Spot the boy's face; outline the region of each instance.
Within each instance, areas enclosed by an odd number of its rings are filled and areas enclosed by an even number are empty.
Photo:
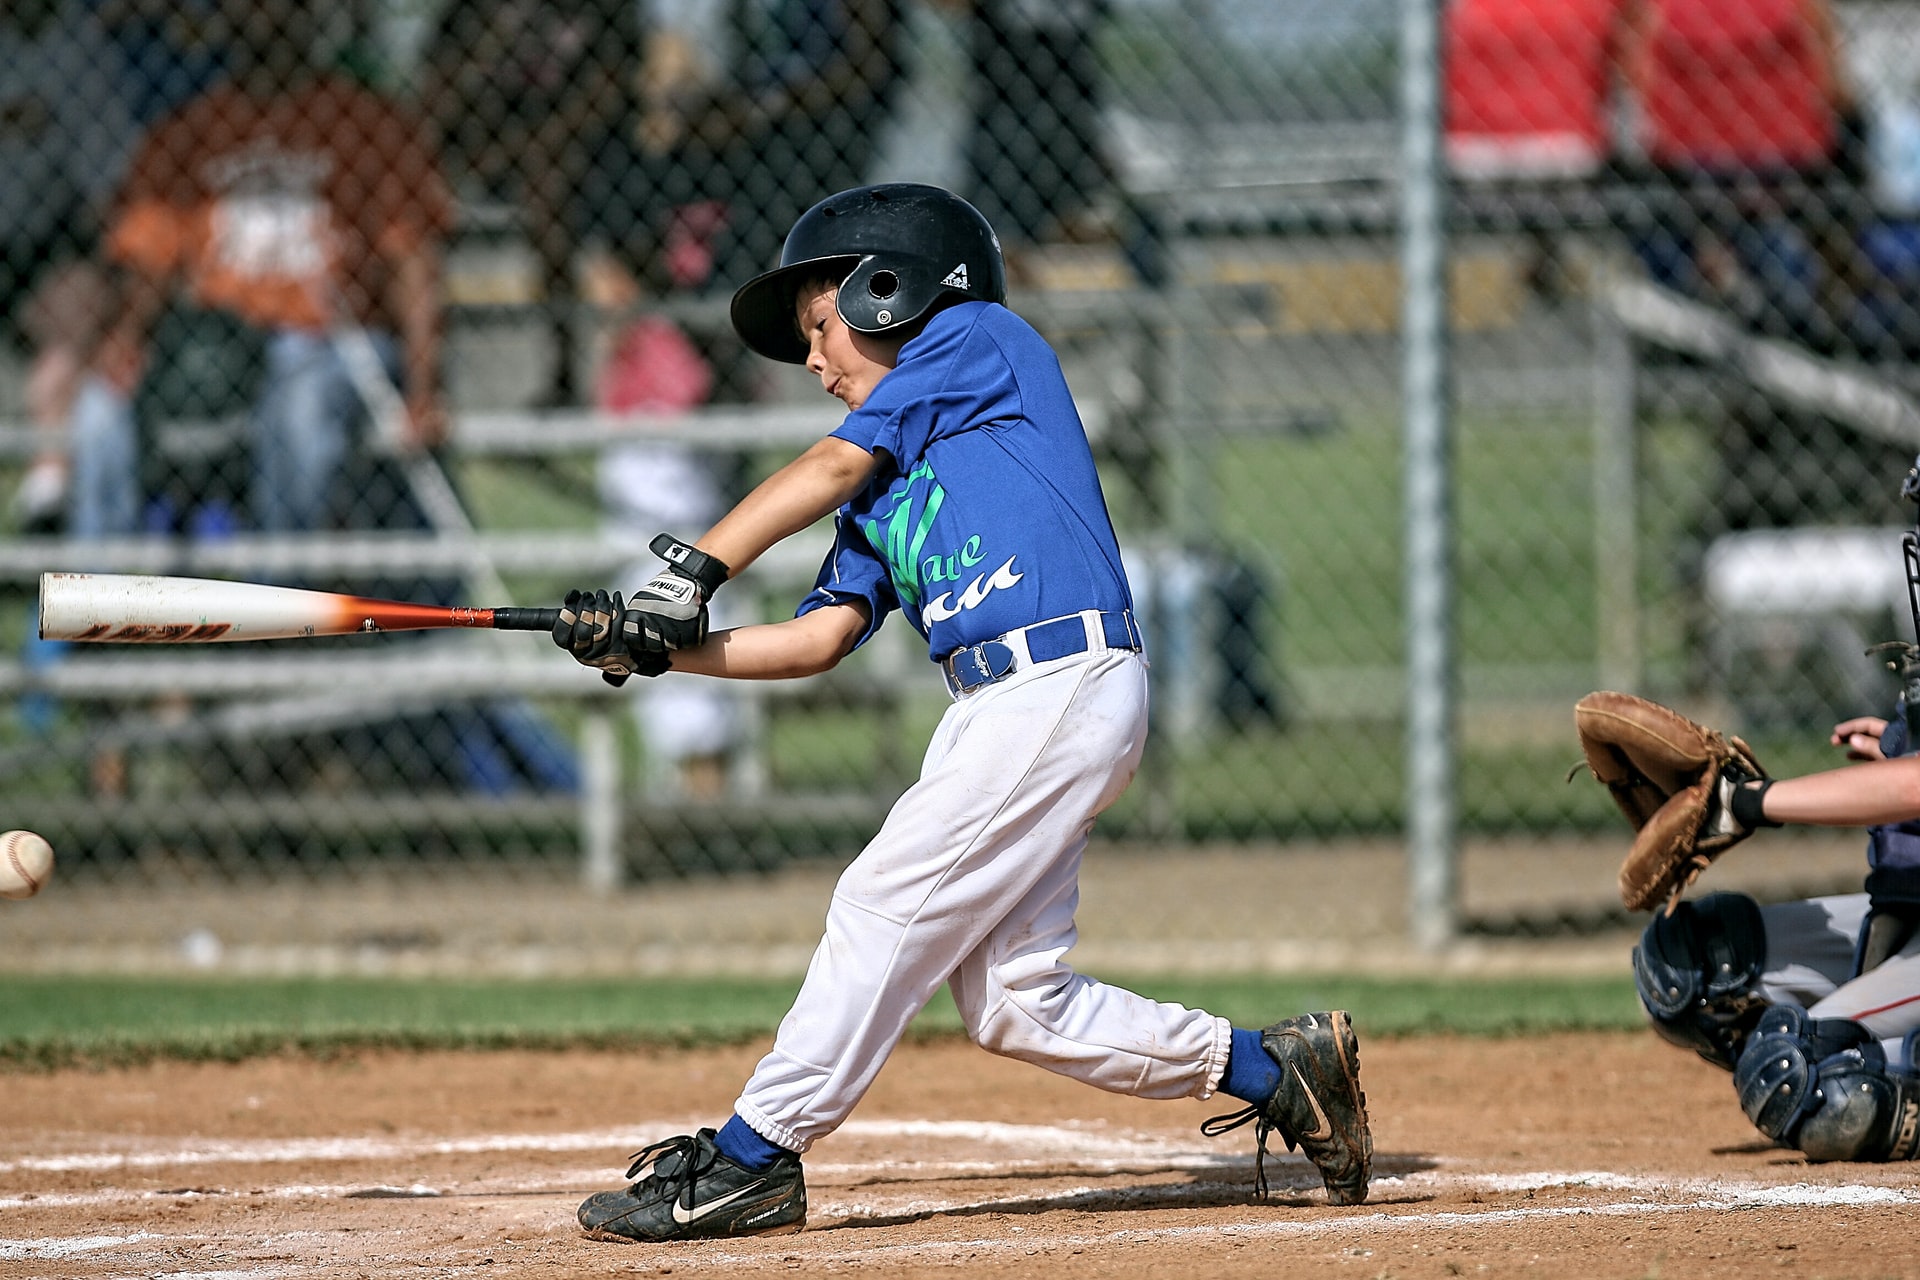
[[[804,366],[820,378],[825,391],[844,402],[851,411],[860,408],[882,377],[896,365],[903,340],[863,334],[848,327],[836,309],[837,287],[824,287],[802,291],[796,301],[796,317],[799,329],[810,350]]]

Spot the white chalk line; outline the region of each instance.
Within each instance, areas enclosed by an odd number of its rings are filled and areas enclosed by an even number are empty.
[[[1758,1207],[1843,1207],[1920,1203],[1920,1194],[1875,1184],[1767,1184],[1718,1180],[1633,1176],[1594,1172],[1539,1172],[1490,1174],[1431,1170],[1372,1180],[1375,1201],[1394,1194],[1427,1196],[1459,1189],[1516,1195],[1545,1190],[1590,1190],[1638,1196],[1679,1196],[1681,1206],[1712,1203],[1730,1195]],[[401,1200],[571,1194],[594,1182],[597,1170],[550,1171],[537,1179],[493,1179],[469,1186],[441,1187],[428,1184],[296,1184],[248,1188],[200,1187],[159,1190],[107,1189],[90,1192],[48,1192],[0,1198],[0,1210],[64,1209],[122,1204],[253,1199],[332,1199]],[[816,1188],[811,1195],[816,1218],[845,1219],[939,1213],[980,1206],[978,1198],[858,1199],[845,1190]],[[1025,1212],[1095,1196],[1112,1199],[1164,1200],[1170,1189],[1166,1184],[1126,1188],[1089,1183],[1036,1195],[994,1197],[991,1204]],[[976,1162],[918,1165],[927,1183],[962,1174],[1059,1167],[1036,1162],[984,1166]],[[827,1181],[817,1175],[830,1172],[860,1173],[868,1184],[875,1166],[835,1166],[813,1171],[809,1184]],[[1319,1178],[1303,1166],[1300,1187],[1277,1186],[1277,1190],[1318,1190]],[[1086,1176],[1087,1169],[1065,1169],[1059,1176]],[[1142,1173],[1179,1171],[1155,1168]]]
[[[1311,1218],[1172,1227],[1124,1227],[1104,1232],[1056,1234],[1013,1228],[1005,1235],[876,1246],[864,1243],[845,1255],[870,1265],[894,1259],[1071,1252],[1116,1245],[1183,1244],[1330,1236],[1350,1239],[1361,1233],[1402,1233],[1415,1230],[1508,1227],[1583,1217],[1614,1218],[1778,1208],[1887,1207],[1920,1203],[1920,1198],[1889,1187],[1792,1185],[1717,1184],[1717,1194],[1671,1200],[1464,1210],[1345,1213]],[[1428,1173],[1380,1181],[1424,1188],[1444,1184],[1500,1185],[1513,1190],[1602,1186],[1611,1190],[1673,1191],[1675,1183],[1609,1174],[1561,1173],[1445,1176]],[[184,1236],[143,1232],[132,1235],[0,1241],[0,1260],[58,1260],[123,1251],[159,1240],[174,1248],[184,1239],[212,1239],[201,1231]],[[665,1246],[649,1253],[649,1260],[692,1269],[729,1269],[768,1262],[767,1253],[719,1253],[705,1245],[692,1254]],[[1089,1185],[1048,1196],[994,1202],[1009,1209],[1043,1209],[1051,1201],[1076,1198],[1100,1190]],[[283,1248],[295,1239],[316,1240],[326,1233],[307,1231],[259,1238],[258,1248]],[[194,1273],[198,1280],[216,1280],[216,1273]],[[253,1270],[240,1273],[257,1277],[267,1273]],[[824,1205],[830,1218],[838,1206]]]
[[[1074,1236],[995,1237],[884,1247],[878,1253],[1016,1252],[1150,1241],[1310,1236],[1338,1232],[1505,1225],[1586,1215],[1626,1216],[1758,1208],[1821,1208],[1920,1204],[1920,1194],[1867,1184],[1776,1184],[1622,1174],[1603,1170],[1482,1173],[1445,1167],[1374,1179],[1375,1200],[1469,1190],[1515,1195],[1541,1189],[1629,1196],[1628,1200],[1592,1204],[1397,1212],[1384,1210],[1219,1226],[1125,1228]],[[931,1216],[984,1206],[1011,1212],[1036,1212],[1093,1199],[1163,1201],[1168,1186],[1121,1188],[1085,1183],[1028,1196],[959,1197],[913,1194],[913,1184],[966,1175],[1045,1170],[1080,1179],[1099,1174],[1220,1170],[1245,1162],[1245,1151],[1200,1153],[1177,1138],[1061,1126],[959,1122],[851,1121],[840,1132],[859,1138],[975,1142],[1008,1149],[1007,1159],[938,1159],[846,1163],[808,1162],[816,1223],[823,1228],[845,1220]],[[616,1129],[580,1133],[483,1135],[459,1138],[254,1140],[157,1147],[137,1152],[90,1152],[31,1157],[0,1163],[0,1171],[93,1172],[215,1164],[274,1165],[294,1161],[374,1161],[515,1151],[556,1153],[635,1150],[657,1132]],[[436,1198],[454,1195],[564,1195],[618,1178],[598,1169],[548,1170],[532,1180],[489,1178],[448,1188],[420,1182],[403,1185],[302,1183],[244,1189],[201,1188],[0,1194],[0,1213],[186,1199]],[[0,1260],[54,1259],[140,1249],[147,1241],[192,1238],[143,1232],[134,1235],[0,1239]],[[1318,1178],[1300,1157],[1277,1157],[1279,1181],[1298,1171],[1300,1191],[1318,1190]],[[718,1255],[704,1250],[686,1258],[709,1265],[763,1255]],[[897,1177],[898,1198],[875,1193],[875,1175]]]
[[[122,1169],[181,1167],[212,1164],[260,1164],[333,1161],[367,1161],[519,1151],[559,1152],[597,1150],[629,1153],[671,1134],[690,1132],[700,1121],[683,1124],[556,1134],[499,1134],[458,1138],[382,1139],[362,1138],[266,1139],[231,1141],[180,1140],[181,1145],[147,1144],[145,1149],[81,1152],[0,1161],[0,1172],[105,1172]],[[1154,1160],[1179,1154],[1182,1148],[1172,1139],[1056,1125],[1015,1125],[989,1122],[873,1121],[852,1120],[837,1132],[852,1137],[964,1141],[1018,1148],[1040,1157],[1052,1153],[1099,1160]]]
[[[994,1122],[905,1120],[852,1120],[838,1132],[857,1139],[969,1142],[1009,1149],[1006,1156],[875,1160],[840,1162],[808,1159],[809,1183],[870,1182],[878,1173],[928,1182],[958,1176],[1056,1169],[1062,1176],[1224,1170],[1246,1162],[1241,1149],[1194,1150],[1183,1137],[1108,1130],[1101,1126],[1025,1125]],[[343,1138],[218,1141],[183,1139],[176,1146],[148,1142],[145,1151],[78,1152],[0,1161],[0,1172],[84,1172],[328,1162],[376,1162],[507,1152],[632,1152],[675,1126],[623,1129],[578,1132],[475,1135],[457,1138]],[[1759,1191],[1763,1184],[1726,1184],[1712,1180],[1639,1177],[1608,1172],[1472,1174],[1424,1172],[1374,1179],[1375,1188],[1418,1188],[1436,1178],[1449,1185],[1466,1181],[1483,1190],[1506,1192],[1572,1187],[1628,1193],[1664,1192],[1709,1195],[1724,1185]],[[266,1193],[316,1196],[423,1197],[459,1193],[419,1182],[403,1187],[377,1183],[338,1187],[309,1184],[235,1192],[188,1187],[177,1191],[108,1189],[95,1193],[0,1193],[0,1210],[58,1203],[100,1203],[94,1198]],[[567,1189],[574,1183],[607,1181],[603,1168],[547,1173],[532,1183],[490,1178],[460,1185],[463,1190],[499,1193]],[[1319,1184],[1303,1157],[1273,1153],[1282,1177],[1296,1164],[1312,1188]],[[1868,1186],[1857,1190],[1875,1195],[1888,1189]]]
[[[1855,1198],[1823,1199],[1823,1194],[1837,1188],[1803,1186],[1796,1188],[1753,1188],[1754,1194],[1736,1194],[1677,1202],[1638,1201],[1578,1206],[1544,1206],[1478,1211],[1453,1210],[1403,1213],[1373,1212],[1288,1220],[1158,1228],[1118,1228],[1108,1232],[1055,1234],[1031,1233],[860,1247],[840,1253],[808,1256],[812,1267],[840,1261],[878,1268],[890,1263],[1043,1255],[1081,1252],[1120,1245],[1135,1247],[1158,1244],[1192,1245],[1253,1240],[1333,1238],[1348,1242],[1358,1236],[1446,1229],[1513,1228],[1572,1218],[1644,1218],[1679,1213],[1860,1204]],[[671,1251],[664,1248],[648,1257],[655,1264],[669,1264],[677,1271],[733,1271],[774,1261],[766,1254]],[[1869,1192],[1873,1204],[1920,1204],[1920,1200],[1886,1188],[1842,1189]]]
[[[141,1232],[128,1236],[94,1236],[16,1240],[0,1239],[0,1261],[16,1261],[28,1259],[48,1261],[61,1260],[166,1237],[152,1233]]]

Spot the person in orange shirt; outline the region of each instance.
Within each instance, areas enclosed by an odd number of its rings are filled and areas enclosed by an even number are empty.
[[[440,244],[454,213],[423,124],[395,103],[312,64],[317,14],[311,0],[223,1],[234,44],[234,76],[153,123],[136,151],[105,238],[107,256],[124,271],[125,303],[74,409],[74,482],[68,526],[78,537],[133,533],[143,521],[134,395],[153,370],[148,337],[156,319],[171,301],[224,317],[261,343],[264,368],[247,425],[252,467],[247,500],[253,524],[272,533],[325,527],[335,516],[334,486],[354,446],[354,430],[369,411],[367,377],[398,378],[404,406],[403,447],[438,444],[447,428],[440,387]]]

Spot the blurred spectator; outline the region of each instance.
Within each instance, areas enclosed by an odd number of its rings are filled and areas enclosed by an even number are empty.
[[[1454,0],[1445,8],[1446,148],[1450,171],[1464,180],[1480,184],[1586,182],[1598,177],[1613,158],[1616,77],[1623,51],[1624,15],[1631,0]],[[1549,298],[1560,295],[1564,273],[1559,255],[1543,229],[1528,233],[1524,273],[1537,294]]]
[[[133,120],[144,127],[228,75],[224,25],[220,19],[220,0],[96,0],[99,20],[117,51],[125,79],[122,95]]]
[[[440,391],[440,241],[453,215],[423,124],[392,102],[313,65],[318,8],[307,0],[221,1],[231,43],[233,78],[189,100],[151,125],[134,157],[106,238],[107,255],[125,269],[125,298],[74,407],[70,529],[81,537],[131,533],[147,520],[136,419],[178,409],[160,388],[249,397],[250,515],[261,530],[322,528],[338,518],[334,489],[354,453],[368,371],[353,356],[370,345],[401,379],[411,446],[435,445],[446,430]]]
[[[440,17],[426,54],[421,91],[422,104],[438,130],[441,154],[461,196],[512,202],[522,210],[549,312],[552,365],[535,402],[555,406],[577,404],[576,372],[581,358],[574,269],[576,237],[567,217],[579,199],[592,140],[613,128],[632,127],[641,54],[637,0],[453,0]]]
[[[84,0],[12,0],[0,9],[0,174],[0,306],[15,320],[39,272],[48,265],[84,252],[137,132],[121,89],[126,80],[116,49]]]
[[[1747,322],[1832,352],[1843,343],[1862,284],[1859,254],[1861,192],[1850,160],[1856,115],[1836,46],[1834,20],[1825,0],[1634,0],[1624,56],[1627,75],[1637,94],[1644,153],[1674,195],[1664,226],[1641,242],[1642,256],[1664,281],[1726,306]]]
[[[650,289],[734,285],[776,262],[786,231],[804,210],[831,193],[864,182],[873,161],[877,132],[900,74],[900,0],[651,0],[640,129],[610,129],[601,140],[582,206],[583,233],[603,235]]]
[[[44,271],[24,309],[21,325],[33,354],[24,388],[28,415],[44,445],[28,467],[12,502],[15,522],[23,532],[48,534],[60,531],[68,490],[69,461],[64,441],[89,368],[114,317],[117,300],[111,279],[95,261],[72,257]]]
[[[87,327],[104,317],[98,277],[81,263],[91,253],[104,212],[137,133],[126,90],[130,81],[115,46],[85,0],[24,0],[0,8],[0,175],[0,321],[34,353],[25,391],[29,416],[49,437],[49,446],[31,463],[11,502],[14,524],[41,533],[56,527],[65,489],[66,461],[56,439],[63,431],[99,330]]]
[[[669,673],[639,688],[632,704],[645,754],[649,790],[658,795],[711,801],[723,797],[732,779],[733,756],[742,743],[742,715],[737,692],[712,681]],[[632,441],[609,448],[599,460],[598,489],[610,528],[643,543],[662,531],[705,530],[725,512],[733,499],[712,465],[711,454],[636,433]],[[714,371],[686,335],[663,316],[641,316],[622,329],[600,374],[598,406],[611,413],[673,414],[706,402],[714,390]],[[710,621],[716,630],[753,622],[748,598],[736,592],[714,606]],[[629,590],[653,576],[659,562],[650,556],[622,573]]]
[[[1613,77],[1621,55],[1622,19],[1631,0],[1451,0],[1445,13],[1446,149],[1452,172],[1465,178],[1590,178],[1600,173],[1612,147]]]
[[[1637,248],[1655,279],[1719,306],[1756,333],[1789,340],[1826,355],[1859,355],[1863,298],[1869,293],[1862,244],[1866,202],[1856,112],[1839,53],[1834,18],[1825,0],[1635,0],[1625,57],[1628,77],[1638,96],[1642,147],[1666,194],[1660,218],[1640,235]],[[1837,426],[1826,418],[1749,395],[1735,398],[1719,424],[1714,501],[1702,532],[1867,520],[1862,496],[1882,493],[1880,478],[1903,463],[1896,447]]]
[[[1112,185],[1100,117],[1101,79],[1096,37],[1111,0],[944,0],[968,11],[973,83],[972,127],[966,147],[968,181],[964,193],[1007,243],[1010,272],[1019,273],[1021,246],[1084,239],[1101,233],[1097,218],[1101,201]]]

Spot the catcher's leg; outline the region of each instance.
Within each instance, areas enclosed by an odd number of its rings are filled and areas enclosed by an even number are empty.
[[[1911,1073],[1911,1037],[1900,1065],[1891,1065],[1884,1050],[1867,1029],[1848,1019],[1815,1019],[1791,1005],[1779,1005],[1765,1013],[1749,1037],[1735,1069],[1735,1082],[1743,1109],[1765,1136],[1795,1146],[1814,1161],[1884,1161],[1913,1159],[1920,1151],[1920,1077]]]
[[[1693,1050],[1713,1064],[1732,1070],[1748,1034],[1768,1006],[1761,984],[1767,957],[1766,928],[1757,903],[1742,893],[1713,893],[1695,901],[1681,901],[1670,915],[1655,915],[1632,954],[1636,988],[1658,1034],[1671,1043]]]

